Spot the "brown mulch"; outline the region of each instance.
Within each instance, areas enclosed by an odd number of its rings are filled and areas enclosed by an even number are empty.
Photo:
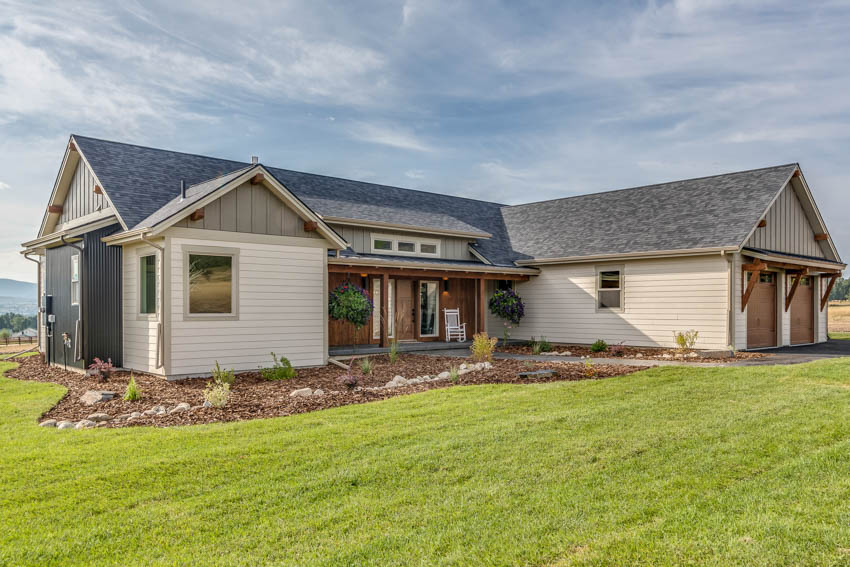
[[[753,352],[736,352],[734,357],[724,358],[691,357],[675,358],[680,352],[675,349],[641,347],[623,346],[622,354],[618,356],[608,351],[592,353],[588,345],[562,345],[553,343],[551,351],[560,352],[567,351],[571,352],[571,356],[598,358],[616,358],[633,359],[638,358],[648,360],[674,360],[682,362],[709,362],[713,363],[760,358],[773,356],[767,353]],[[531,345],[509,345],[505,347],[499,347],[497,351],[518,354],[533,355]],[[543,353],[535,356],[547,356],[557,360],[559,355]],[[664,358],[663,354],[669,354],[672,358]],[[693,351],[699,354],[699,350]],[[643,357],[637,357],[640,353]]]
[[[460,376],[458,381],[443,380],[406,386],[392,389],[348,391],[336,381],[345,370],[335,366],[299,369],[294,379],[268,382],[255,372],[240,373],[231,388],[230,400],[225,408],[198,408],[191,411],[167,415],[106,422],[105,427],[148,425],[157,427],[254,419],[290,415],[345,405],[363,403],[432,389],[463,385],[505,383],[523,384],[556,381],[586,380],[584,364],[559,362],[538,363],[516,360],[493,360],[493,369],[475,371]],[[114,417],[136,411],[140,412],[161,404],[169,408],[183,402],[196,406],[203,404],[203,390],[210,379],[192,379],[170,382],[161,377],[135,373],[135,380],[143,398],[136,402],[128,402],[121,399],[129,381],[130,372],[114,372],[108,382],[46,365],[37,357],[15,359],[21,366],[6,372],[6,376],[17,379],[62,384],[69,392],[40,419],[79,421],[94,413],[102,412]],[[385,355],[371,356],[374,366],[372,374],[360,377],[360,387],[383,386],[397,374],[409,379],[421,375],[434,375],[471,360],[455,358],[405,354],[393,365]],[[629,374],[638,371],[641,367],[596,364],[597,379]],[[86,390],[109,390],[117,393],[115,399],[88,406],[78,400]],[[554,369],[557,375],[547,378],[523,379],[518,376],[519,372],[543,369]],[[305,387],[324,390],[324,396],[290,397],[291,391]]]

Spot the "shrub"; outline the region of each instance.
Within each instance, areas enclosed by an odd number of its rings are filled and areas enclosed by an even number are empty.
[[[539,340],[532,337],[531,347],[533,354],[539,354],[543,352],[550,352],[552,349],[552,345],[545,337],[541,336]]]
[[[683,351],[689,351],[693,349],[698,337],[698,331],[692,329],[684,332],[673,332],[675,342],[678,348]]]
[[[230,385],[235,382],[235,375],[233,370],[231,368],[230,370],[222,369],[217,361],[216,360],[216,364],[215,369],[212,370],[212,375],[215,382]]]
[[[0,340],[7,341],[11,336],[11,332],[9,329],[3,328],[4,329],[0,329]]]
[[[273,351],[271,354],[273,365],[271,368],[260,369],[261,375],[267,380],[282,380],[294,378],[296,376],[296,372],[287,358],[282,356],[278,359]]]
[[[624,355],[625,351],[624,342],[619,342],[609,347],[609,351],[611,355],[619,357]]]
[[[230,394],[230,383],[215,381],[208,383],[203,393],[205,401],[209,403],[213,407],[224,407],[228,402]]]
[[[90,366],[88,367],[92,374],[100,378],[104,382],[108,380],[114,370],[114,366],[110,357],[106,362],[96,356]]]
[[[366,357],[359,361],[358,365],[362,373],[368,375],[372,373],[373,369],[373,363],[371,359]]]
[[[585,359],[584,368],[584,374],[585,378],[594,378],[599,374],[592,359]]]
[[[355,329],[359,329],[367,323],[372,314],[374,306],[372,300],[364,289],[349,282],[345,282],[329,293],[329,316],[335,320],[346,321],[354,325]]]
[[[541,353],[542,352],[540,343],[536,342],[538,341],[532,341],[531,346],[532,354],[537,355]]]
[[[497,337],[489,337],[486,332],[481,332],[473,335],[473,343],[471,347],[472,355],[473,358],[476,362],[491,361],[494,350],[498,341]]]
[[[345,387],[349,390],[353,390],[357,386],[359,382],[359,377],[353,373],[349,372],[339,376],[337,380],[339,384]]]
[[[449,374],[450,381],[455,383],[459,381],[460,376],[458,367],[454,365],[450,367],[449,372],[448,370]]]
[[[390,349],[388,355],[390,363],[394,364],[394,363],[398,361],[400,353],[399,352],[399,344],[397,340],[393,340],[390,345]]]
[[[590,350],[593,353],[598,353],[606,351],[608,347],[607,343],[602,339],[598,339],[591,345]]]
[[[524,315],[524,305],[521,299],[513,289],[505,289],[496,291],[489,301],[489,308],[491,313],[514,324],[518,324]]]
[[[138,401],[141,397],[141,392],[136,383],[133,375],[131,372],[131,377],[123,397],[124,401]]]

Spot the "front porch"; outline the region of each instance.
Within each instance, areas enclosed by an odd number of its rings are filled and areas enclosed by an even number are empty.
[[[460,342],[455,340],[451,342],[437,341],[407,341],[398,343],[398,351],[402,353],[436,351],[455,350],[468,352],[472,344],[471,340],[464,341]],[[377,344],[371,345],[337,346],[329,348],[329,357],[362,356],[387,353],[391,349],[388,347],[382,347]]]
[[[444,309],[459,309],[460,321],[466,325],[468,343],[475,333],[486,330],[487,301],[497,286],[509,281],[527,280],[529,275],[518,270],[466,263],[462,266],[440,269],[430,267],[425,269],[349,263],[349,259],[340,259],[335,263],[329,263],[328,288],[332,290],[347,281],[364,288],[372,299],[374,306],[373,314],[367,324],[356,330],[350,323],[333,320],[328,320],[328,335],[329,353],[333,356],[386,352],[392,341],[398,341],[400,350],[405,351],[452,348],[468,348],[468,344],[446,341]]]

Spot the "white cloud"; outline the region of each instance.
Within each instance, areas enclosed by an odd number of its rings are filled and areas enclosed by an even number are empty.
[[[412,169],[405,172],[405,176],[411,179],[423,179],[425,176],[425,171],[418,169]]]
[[[434,152],[436,149],[420,139],[413,133],[402,127],[388,125],[367,123],[363,122],[356,122],[351,125],[349,132],[350,136],[361,141],[393,147],[406,150],[410,150],[422,152]]]
[[[10,189],[11,186],[7,183],[0,181],[0,191]]]

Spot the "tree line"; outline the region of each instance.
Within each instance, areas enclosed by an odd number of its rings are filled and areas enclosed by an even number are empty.
[[[8,313],[0,314],[0,329],[6,329],[12,332],[19,332],[29,328],[36,328],[37,315],[28,316],[14,313]]]
[[[831,301],[837,301],[850,300],[850,279],[838,278],[830,294],[829,299]]]

